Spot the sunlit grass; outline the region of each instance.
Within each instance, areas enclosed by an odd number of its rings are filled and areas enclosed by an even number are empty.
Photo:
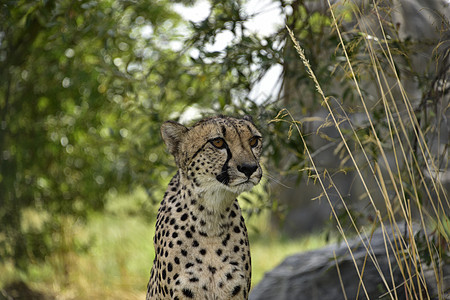
[[[0,288],[11,282],[21,280],[25,282],[32,288],[47,294],[56,296],[60,299],[145,299],[146,287],[154,255],[153,243],[154,225],[154,218],[146,220],[140,215],[131,213],[135,208],[139,207],[143,196],[142,190],[132,195],[112,197],[107,206],[106,213],[90,215],[85,224],[80,224],[75,220],[71,219],[65,223],[65,230],[70,239],[66,244],[67,248],[57,250],[43,263],[31,263],[27,274],[19,272],[13,265],[7,263],[0,265]],[[324,238],[320,236],[309,236],[299,240],[285,239],[270,228],[267,211],[259,215],[255,215],[247,219],[249,230],[252,258],[252,284],[253,288],[263,277],[264,273],[276,266],[288,255],[319,247],[324,244]],[[257,232],[250,228],[259,228]]]
[[[320,234],[315,235],[313,234],[297,239],[291,239],[274,234],[269,236],[251,237],[250,242],[252,258],[252,287],[255,287],[261,280],[267,271],[271,270],[283,261],[287,256],[302,252],[320,248],[326,244],[324,236]]]
[[[153,254],[153,246],[151,242],[154,229],[138,216],[129,218],[122,216],[99,215],[91,217],[84,228],[75,233],[74,240],[83,239],[88,235],[90,240],[90,246],[86,252],[75,252],[74,248],[65,252],[61,250],[52,254],[44,263],[30,264],[28,275],[21,274],[10,265],[0,266],[0,273],[8,276],[0,278],[2,284],[17,280],[23,280],[31,287],[48,294],[56,295],[60,299],[145,299],[146,282],[151,265]]]

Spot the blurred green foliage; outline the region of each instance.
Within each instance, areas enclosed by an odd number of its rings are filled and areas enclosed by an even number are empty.
[[[185,36],[193,30],[172,10],[173,1],[73,1],[69,0],[27,1],[10,0],[0,4],[0,228],[0,257],[4,260],[12,259],[19,268],[25,269],[30,261],[40,261],[53,251],[65,251],[64,240],[68,237],[64,229],[67,219],[83,223],[90,212],[103,211],[107,195],[130,192],[139,187],[144,187],[151,202],[160,201],[164,185],[174,170],[174,164],[166,153],[160,138],[159,125],[167,119],[178,119],[187,107],[206,108],[210,112],[240,115],[248,113],[262,118],[256,122],[263,125],[276,108],[271,104],[259,105],[240,95],[245,95],[260,76],[254,76],[249,66],[257,59],[268,67],[267,58],[271,47],[264,47],[256,37],[244,37],[236,49],[232,44],[225,52],[225,58],[217,59],[216,53],[207,53],[202,45],[216,33],[217,27],[228,23],[192,25],[195,33],[187,42]],[[217,2],[213,11],[228,20],[241,11]],[[154,208],[144,202],[141,214],[153,215]],[[198,57],[191,56],[190,49],[200,49]]]
[[[57,246],[61,216],[69,215],[84,218],[90,210],[102,210],[107,191],[123,192],[131,190],[137,185],[144,184],[149,187],[160,181],[160,171],[166,162],[158,135],[158,123],[167,118],[170,111],[176,108],[175,102],[182,96],[170,91],[188,88],[189,80],[183,73],[183,61],[167,46],[172,37],[157,34],[157,39],[145,38],[141,32],[145,26],[157,33],[170,31],[179,21],[179,17],[168,10],[166,2],[134,4],[126,1],[8,1],[1,5],[0,88],[1,129],[0,134],[1,171],[0,186],[1,208],[0,223],[2,228],[0,257],[13,257],[18,266],[25,267],[28,259],[41,259]],[[39,227],[23,227],[23,210],[29,206],[47,216]],[[182,80],[174,80],[171,86],[163,85],[167,72]]]

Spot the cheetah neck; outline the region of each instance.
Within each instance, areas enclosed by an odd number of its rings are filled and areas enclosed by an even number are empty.
[[[202,205],[206,208],[202,211],[198,210],[198,226],[196,227],[201,227],[200,221],[201,222],[204,224],[203,226],[206,230],[209,236],[220,236],[229,229],[230,224],[228,216],[229,212],[233,205],[236,200],[237,195],[233,193],[226,191],[216,191],[207,190],[202,193],[198,200],[199,206]],[[206,221],[203,223],[202,220]]]
[[[208,209],[210,211],[214,214],[217,215],[224,212],[232,205],[238,194],[234,193],[224,190],[207,190],[203,191],[200,191],[199,196],[199,202],[204,203]]]
[[[240,210],[238,205],[236,199],[239,194],[226,189],[222,188],[215,183],[208,185],[183,184],[183,176],[181,176],[182,186],[190,186],[192,190],[191,199],[189,208],[193,215],[196,216],[195,227],[205,232],[211,237],[216,236],[220,236],[227,231],[230,225],[229,214],[231,210],[234,210],[236,215],[240,215]]]

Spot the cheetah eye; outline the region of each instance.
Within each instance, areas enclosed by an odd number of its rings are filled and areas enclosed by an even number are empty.
[[[253,137],[249,140],[250,147],[251,146],[253,148],[257,146],[258,146],[259,142],[259,137],[255,136]]]
[[[226,143],[225,143],[224,139],[220,138],[217,138],[210,141],[210,143],[214,146],[219,149],[222,149],[226,147]]]

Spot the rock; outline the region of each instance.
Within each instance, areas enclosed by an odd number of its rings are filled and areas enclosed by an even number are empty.
[[[378,229],[374,232],[371,242],[365,237],[364,241],[375,259],[375,263],[367,254],[366,248],[358,237],[348,242],[354,258],[360,271],[364,268],[363,275],[364,288],[360,285],[360,281],[347,245],[343,243],[332,245],[313,251],[294,255],[287,258],[276,268],[265,274],[263,280],[251,291],[250,300],[272,299],[283,300],[293,299],[298,300],[304,300],[371,299],[406,299],[405,292],[405,286],[401,285],[404,280],[392,251],[387,255],[382,229]],[[443,271],[446,282],[442,285],[448,289],[450,269],[449,265],[443,265]],[[436,284],[428,286],[429,295],[437,298]],[[394,282],[397,287],[396,295],[390,296],[386,284],[391,290]],[[391,230],[386,229],[386,237],[393,243],[394,239]],[[428,272],[427,282],[435,282],[434,272]],[[393,279],[388,265],[391,263]],[[339,272],[342,279],[343,288],[339,278]],[[339,268],[335,267],[337,261]],[[418,278],[414,277],[415,283]],[[383,283],[383,276],[386,283]],[[343,289],[344,287],[346,298],[344,294]]]

